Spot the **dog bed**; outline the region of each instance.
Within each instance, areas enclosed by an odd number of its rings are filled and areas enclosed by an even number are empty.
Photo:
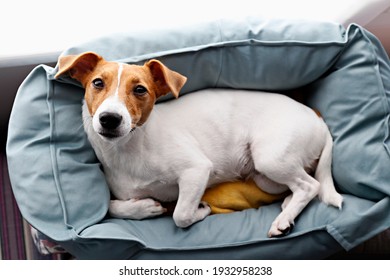
[[[68,78],[54,79],[57,69],[44,65],[36,67],[21,85],[16,97],[10,120],[7,148],[10,176],[15,196],[23,216],[38,230],[57,242],[79,259],[276,259],[314,259],[325,258],[343,249],[348,250],[390,227],[390,151],[389,147],[390,77],[390,62],[379,41],[371,34],[357,25],[351,25],[346,29],[334,23],[247,18],[240,20],[220,20],[197,25],[141,33],[133,31],[102,37],[66,50],[63,54],[76,54],[86,51],[95,51],[106,59],[139,64],[151,58],[158,58],[169,67],[189,78],[181,94],[187,94],[199,89],[214,87],[267,90],[285,93],[297,89],[304,93],[305,103],[321,112],[334,137],[333,174],[338,189],[345,197],[342,211],[313,200],[296,220],[295,227],[289,235],[279,238],[267,238],[267,231],[280,210],[280,202],[261,207],[229,214],[213,215],[187,229],[176,228],[171,217],[161,217],[139,221],[110,218],[107,214],[110,194],[99,164],[83,130],[81,116],[83,90],[77,82]]]

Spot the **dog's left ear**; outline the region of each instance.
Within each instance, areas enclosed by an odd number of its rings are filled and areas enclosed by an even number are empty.
[[[151,60],[147,62],[146,61],[145,66],[149,68],[153,77],[154,81],[156,85],[156,97],[158,98],[171,92],[177,99],[181,89],[187,81],[186,77],[172,70],[171,70],[159,61],[157,60]]]
[[[86,52],[79,55],[75,55],[61,56],[58,63],[60,68],[54,78],[57,78],[67,73],[73,78],[83,83],[84,76],[94,69],[100,60],[104,59],[99,55],[92,52]]]

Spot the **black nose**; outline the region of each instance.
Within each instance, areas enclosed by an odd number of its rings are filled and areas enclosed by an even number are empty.
[[[99,115],[99,121],[102,127],[106,129],[111,129],[109,130],[115,129],[120,125],[122,120],[122,116],[116,113],[115,113],[104,112]]]

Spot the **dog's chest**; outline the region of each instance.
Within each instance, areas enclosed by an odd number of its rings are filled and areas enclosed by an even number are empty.
[[[147,182],[142,180],[137,180],[133,177],[127,176],[122,176],[122,178],[117,177],[112,179],[108,179],[108,183],[112,192],[116,198],[123,200],[127,200],[133,198],[153,198],[160,201],[175,201],[178,197],[178,186],[169,182],[163,180],[159,180]]]
[[[145,198],[150,197],[162,201],[172,201],[177,199],[178,195],[178,187],[175,181],[163,174],[170,174],[163,171],[165,170],[157,170],[151,167],[148,163],[141,159],[139,160],[133,160],[133,163],[129,164],[129,156],[123,153],[110,160],[103,161],[105,176],[110,189],[116,198],[123,200],[127,200],[133,198]]]

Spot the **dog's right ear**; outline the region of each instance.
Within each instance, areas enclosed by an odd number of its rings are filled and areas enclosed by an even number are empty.
[[[83,83],[84,78],[86,74],[90,73],[103,58],[99,55],[93,52],[86,52],[79,55],[73,55],[61,56],[59,59],[59,69],[55,77],[55,79],[67,73],[73,78]]]

